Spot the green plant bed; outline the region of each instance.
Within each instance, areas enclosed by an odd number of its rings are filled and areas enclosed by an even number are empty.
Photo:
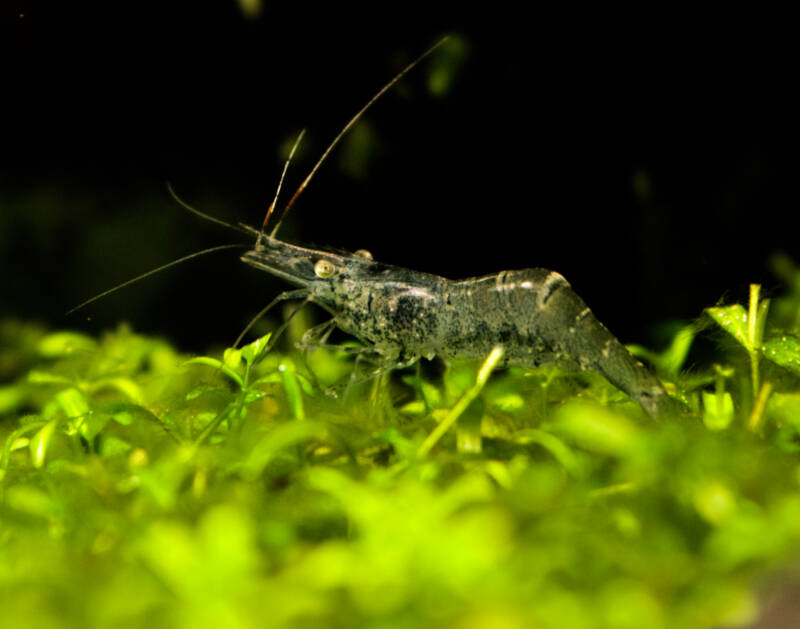
[[[0,604],[4,627],[281,627],[632,628],[746,626],[763,613],[765,600],[800,581],[796,565],[800,533],[800,290],[767,307],[754,287],[749,305],[709,308],[699,322],[681,328],[662,354],[632,347],[656,366],[669,391],[687,405],[683,415],[652,422],[636,404],[595,374],[566,374],[554,369],[492,371],[499,351],[480,364],[452,363],[436,376],[416,367],[363,379],[345,350],[321,349],[308,355],[273,351],[268,336],[218,357],[183,357],[167,343],[121,328],[98,339],[71,332],[50,332],[10,320],[0,325],[0,444]],[[717,365],[685,365],[692,339],[699,333],[717,341]]]

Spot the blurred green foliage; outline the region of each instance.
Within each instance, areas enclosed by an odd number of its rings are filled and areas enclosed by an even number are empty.
[[[761,302],[708,309],[707,320],[680,326],[664,354],[651,353],[668,387],[691,410],[655,425],[631,401],[595,374],[565,374],[552,367],[491,373],[492,364],[452,363],[437,377],[420,368],[363,379],[346,351],[327,348],[284,354],[271,349],[269,335],[219,356],[182,357],[166,342],[138,335],[123,326],[97,339],[69,331],[52,332],[13,320],[0,323],[0,444],[0,605],[15,627],[290,627],[631,628],[743,626],[758,618],[760,580],[779,570],[792,583],[792,559],[800,549],[800,407],[798,322],[800,292],[774,299],[771,318],[749,326],[748,315],[769,316]],[[681,376],[690,344],[713,321],[718,333],[718,364]],[[754,352],[766,359],[757,364],[762,385],[754,398],[751,379]]]

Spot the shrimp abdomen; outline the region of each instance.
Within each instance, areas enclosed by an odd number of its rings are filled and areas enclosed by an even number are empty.
[[[503,272],[496,275],[466,280],[452,284],[450,289],[451,315],[461,323],[450,327],[463,338],[474,339],[478,352],[488,352],[492,344],[504,344],[508,364],[534,367],[545,362],[555,362],[565,368],[599,371],[610,382],[640,404],[648,414],[655,416],[662,412],[670,400],[658,379],[640,362],[634,358],[622,344],[595,316],[591,310],[560,273],[538,268]],[[473,353],[464,349],[463,354]]]

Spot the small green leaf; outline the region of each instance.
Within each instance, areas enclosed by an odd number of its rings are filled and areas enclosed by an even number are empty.
[[[434,408],[442,406],[443,403],[442,396],[438,388],[418,376],[417,374],[412,375],[406,375],[402,377],[403,382],[412,387],[416,390],[421,402],[425,408]]]
[[[255,380],[251,384],[251,388],[264,384],[274,384],[282,382],[282,376],[278,373],[270,373]]]
[[[71,354],[76,351],[90,351],[96,349],[96,341],[90,337],[76,332],[57,332],[46,336],[39,341],[37,349],[41,356],[47,358],[58,358]]]
[[[208,384],[201,384],[188,391],[183,399],[186,401],[191,401],[203,395],[210,393],[223,393],[228,394],[228,391]]]
[[[403,460],[411,460],[416,458],[416,453],[420,443],[406,437],[398,430],[393,428],[385,431],[379,435],[379,439],[391,445],[394,449],[398,457]]]
[[[270,394],[261,391],[253,390],[249,390],[244,394],[243,399],[243,403],[246,405],[252,404],[266,397],[270,397]]]
[[[239,369],[241,365],[242,359],[242,350],[233,348],[226,348],[223,353],[223,361],[224,365],[232,369]]]
[[[30,439],[27,437],[19,437],[9,442],[9,451],[11,452],[25,448],[30,445]]]
[[[352,356],[339,349],[323,347],[320,347],[306,353],[306,363],[311,371],[315,374],[318,381],[322,386],[330,386],[348,376],[353,371],[353,366],[350,360]]]
[[[514,441],[521,444],[527,444],[534,443],[539,445],[549,451],[568,472],[575,476],[581,476],[584,472],[585,465],[582,459],[568,446],[560,439],[554,435],[546,431],[539,429],[525,429],[517,433],[514,438]]]
[[[302,422],[286,422],[279,424],[254,445],[246,459],[239,464],[242,472],[249,478],[254,478],[258,476],[276,455],[287,448],[312,439],[324,442],[330,439],[328,430],[324,424],[310,421]]]
[[[728,392],[714,393],[703,391],[702,396],[704,409],[703,420],[706,427],[710,430],[723,430],[728,428],[734,417],[734,408],[732,396]]]
[[[512,488],[513,480],[512,476],[506,463],[495,460],[488,460],[485,464],[485,469],[487,474],[504,489],[508,490]]]
[[[768,299],[759,301],[760,285],[756,284],[750,284],[750,297],[748,319],[748,350],[755,350],[761,347],[770,303]]]
[[[27,423],[18,428],[9,435],[5,441],[0,459],[0,469],[6,469],[9,463],[9,459],[11,452],[30,446],[30,442],[29,438],[25,436],[41,429],[46,423],[41,421],[37,416],[27,416],[31,419],[31,423]]]
[[[104,457],[113,457],[128,453],[133,447],[126,441],[113,436],[105,436],[101,438],[99,446],[99,454]]]
[[[280,364],[278,368],[283,380],[283,384],[287,395],[287,399],[293,415],[297,419],[305,419],[302,401],[302,397],[294,363],[289,358],[285,358]]]
[[[181,366],[186,366],[190,365],[199,364],[211,367],[218,369],[222,369],[224,367],[224,363],[214,358],[202,356],[198,356],[187,360],[183,362]]]
[[[271,337],[271,333],[270,332],[245,346],[241,349],[241,356],[250,367],[257,362],[265,351],[269,346],[269,341]]]
[[[76,419],[75,424],[81,436],[90,442],[101,432],[112,418],[111,416],[104,413],[90,412]]]
[[[296,372],[296,376],[299,384],[302,390],[306,395],[311,396],[315,393],[315,387],[311,380],[301,372]]]
[[[69,388],[58,392],[55,396],[57,403],[63,411],[66,416],[71,419],[82,417],[88,414],[90,410],[86,398],[82,392],[75,388]]]
[[[697,327],[692,324],[681,326],[675,333],[668,347],[661,352],[655,352],[640,345],[630,344],[625,347],[635,356],[644,358],[660,370],[672,375],[677,375],[683,366],[690,350],[697,332]]]
[[[18,385],[0,386],[0,414],[12,412],[22,405],[27,396],[24,388]]]
[[[693,488],[692,497],[695,508],[701,517],[714,526],[719,526],[725,523],[736,511],[736,497],[724,481],[715,479],[706,479],[701,481]]]
[[[196,365],[201,365],[208,366],[221,371],[235,382],[241,388],[245,385],[242,377],[222,362],[216,359],[209,357],[195,357],[184,362],[181,366]]]
[[[515,392],[510,391],[488,396],[490,405],[503,411],[508,412],[514,412],[523,410],[526,406],[526,402],[523,396]]]
[[[111,416],[119,424],[124,426],[128,426],[132,424],[133,420],[132,413],[129,411],[118,411]]]
[[[11,487],[6,491],[5,502],[10,508],[20,512],[45,518],[50,518],[56,515],[58,511],[58,503],[50,495],[40,488],[29,485],[17,485]]]
[[[773,337],[767,340],[762,347],[762,351],[765,358],[781,366],[794,371],[800,373],[800,339],[791,335],[783,335],[779,337]]]
[[[258,385],[269,384],[284,383],[284,378],[283,374],[280,370],[280,366],[278,366],[278,372],[269,373],[257,379],[252,382],[250,388],[254,388]],[[315,386],[313,382],[301,372],[295,371],[294,374],[302,391],[311,397],[315,392]]]
[[[58,420],[53,419],[46,424],[31,438],[29,445],[32,463],[35,468],[41,468],[44,464],[47,451],[58,424]]]
[[[800,428],[800,392],[791,392],[789,393],[774,393],[770,398],[768,402],[768,414],[772,416],[774,423],[792,425]]]
[[[130,426],[141,420],[163,425],[164,422],[145,407],[127,402],[115,401],[95,409],[95,412],[107,415],[117,423],[123,426]],[[166,413],[163,417],[167,417]]]
[[[742,345],[746,348],[749,348],[748,335],[748,329],[747,312],[741,304],[734,304],[730,306],[705,308],[705,312],[726,331],[730,334]]]
[[[600,405],[572,401],[557,409],[553,428],[565,436],[576,445],[590,451],[613,456],[624,456],[633,451],[639,439],[641,432],[633,422],[626,417]]]
[[[427,411],[425,403],[421,400],[415,400],[405,404],[398,409],[402,413],[413,415],[424,415]]]
[[[116,390],[124,395],[136,403],[141,403],[143,399],[142,389],[130,378],[117,377],[115,378],[103,378],[93,383],[88,387],[91,392],[99,391],[107,388]]]
[[[73,384],[73,380],[62,375],[43,371],[33,370],[28,373],[27,381],[34,384]]]

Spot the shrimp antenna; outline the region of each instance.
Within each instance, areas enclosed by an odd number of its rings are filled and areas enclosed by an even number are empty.
[[[200,256],[218,251],[236,248],[249,248],[249,245],[239,244],[227,244],[213,247],[187,255],[155,268],[115,286],[103,292],[88,299],[67,311],[64,315],[69,315],[96,301],[132,284],[166,269]]]
[[[164,270],[200,256],[219,251],[237,248],[247,248],[249,245],[239,244],[229,244],[212,247],[201,251],[192,253],[167,263],[128,280],[86,300],[66,312],[65,317],[96,301],[132,284]],[[166,186],[169,193],[175,201],[185,209],[203,219],[249,235],[250,231],[242,226],[234,225],[200,211],[190,205],[177,194],[171,184],[167,181]]]
[[[283,219],[304,189],[305,189],[316,172],[332,150],[364,113],[368,109],[386,92],[391,88],[406,74],[425,58],[447,41],[449,37],[445,36],[409,64],[371,98],[349,121],[342,129],[330,144],[291,198],[284,209],[280,218],[271,232],[269,237],[274,237]]]
[[[203,219],[249,235],[249,232],[241,226],[232,224],[213,216],[207,214],[195,208],[181,198],[175,191],[170,182],[166,182],[166,186],[169,193],[176,202],[188,211]]]
[[[264,231],[277,202],[288,167],[306,131],[306,129],[301,130],[301,131],[292,147],[288,157],[284,164],[283,170],[277,187],[274,199],[268,208],[256,241],[256,247],[258,247],[264,237]]]

